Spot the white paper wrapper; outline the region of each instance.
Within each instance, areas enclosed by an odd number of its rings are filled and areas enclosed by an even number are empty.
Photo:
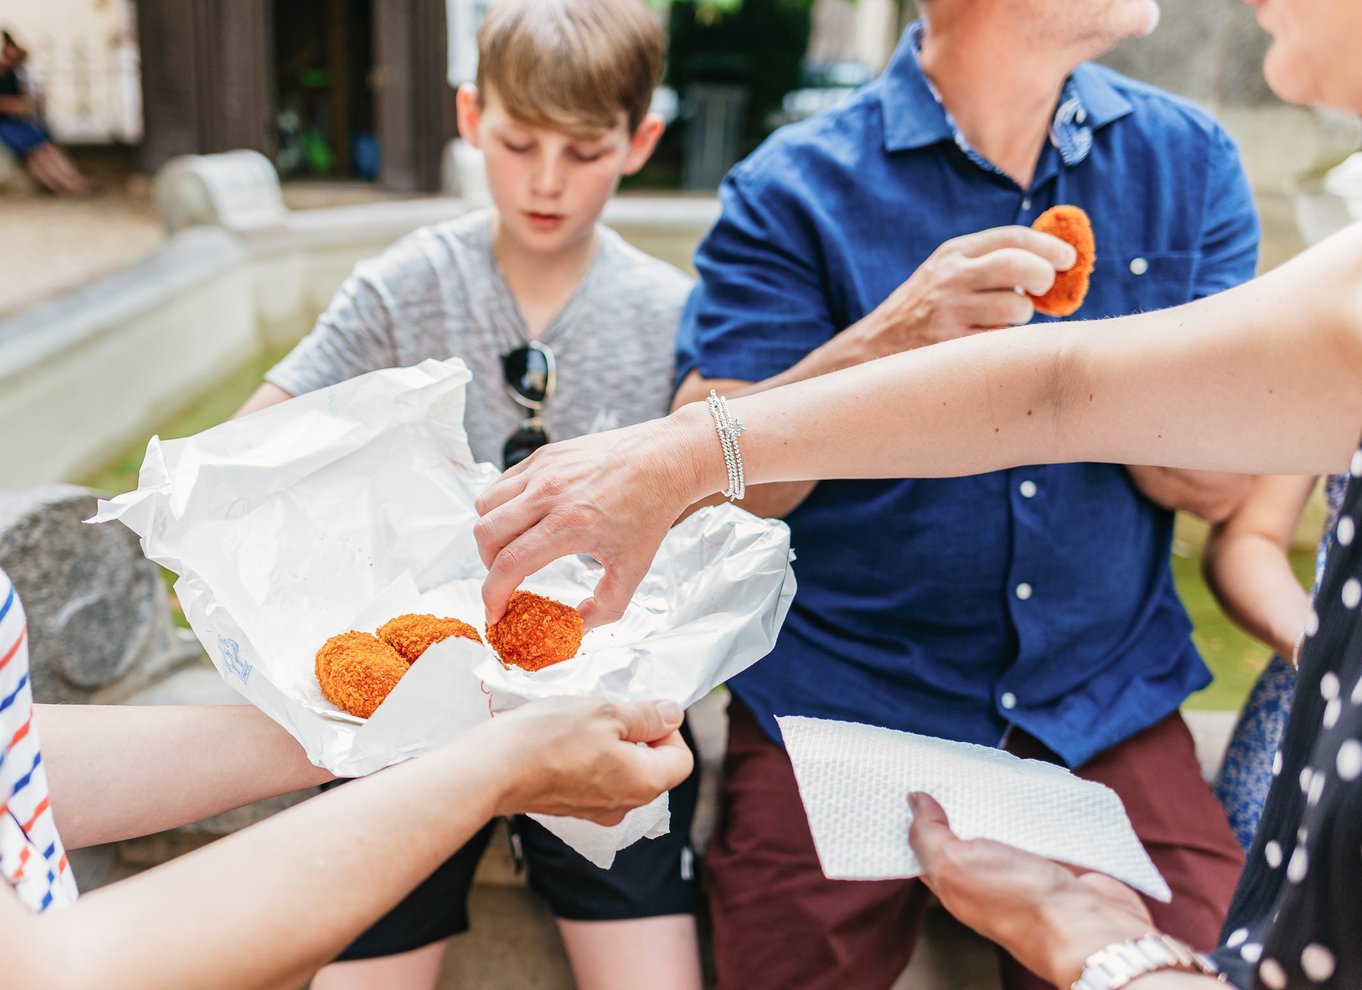
[[[484,647],[464,640],[432,646],[367,722],[340,713],[321,696],[314,672],[314,653],[328,637],[350,629],[369,630],[404,612],[434,612],[482,625],[481,583],[485,575],[472,535],[474,498],[498,475],[495,467],[474,463],[462,430],[467,369],[455,359],[371,373],[178,441],[151,440],[136,491],[100,503],[94,522],[119,520],[140,535],[145,555],[180,575],[175,588],[187,618],[224,678],[296,737],[314,762],[342,776],[359,776],[417,755],[500,710],[549,694],[668,699],[687,705],[769,652],[794,592],[788,529],[727,505],[699,512],[671,532],[623,620],[587,634],[580,656],[542,672],[506,671]],[[585,822],[550,823],[599,864],[639,836],[666,832],[665,797],[609,831]],[[573,605],[590,594],[599,572],[593,561],[561,559],[524,585]]]
[[[953,831],[963,838],[986,838],[1006,843],[1041,856],[1107,874],[1160,901],[1170,901],[1171,892],[1136,836],[1118,795],[1103,785],[1078,778],[1062,767],[1040,761],[1021,759],[1000,750],[860,724],[782,715],[777,718],[793,767],[821,865],[829,879],[867,880],[916,877],[923,871],[907,840],[911,816],[906,799],[911,790],[931,794],[947,812]]]

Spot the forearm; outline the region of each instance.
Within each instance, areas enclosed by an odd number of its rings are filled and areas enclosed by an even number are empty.
[[[329,773],[312,765],[300,745],[286,731],[253,706],[64,706],[36,705],[34,723],[43,746],[54,815],[67,847],[76,848],[154,832],[194,821],[271,796],[313,786],[331,778]]]
[[[694,372],[680,385],[672,408],[704,400],[712,386],[731,399],[805,381],[860,364],[878,357],[870,348],[866,331],[879,317],[876,311],[814,350],[794,366],[760,382],[746,382],[734,380],[713,381],[701,378]],[[783,518],[802,505],[817,485],[817,481],[806,480],[780,483],[754,485],[748,488],[740,507],[758,516],[769,518]],[[713,495],[691,505],[679,518],[685,518],[700,508],[724,503],[722,496]]]
[[[1092,461],[1256,473],[1303,473],[1336,470],[1346,462],[1362,420],[1362,394],[1355,387],[1362,365],[1362,235],[1362,224],[1253,283],[1179,308],[1117,320],[996,331],[884,358],[783,389],[741,397],[732,410],[749,428],[741,443],[749,483],[827,478],[957,476],[1030,463]],[[700,464],[708,490],[720,478],[707,460]],[[876,423],[896,423],[893,443],[887,443]]]
[[[1096,940],[1083,934],[1075,938],[1056,937],[1064,945],[1063,954],[1056,957],[1060,962],[1048,978],[1058,988],[1065,990],[1073,984],[1084,970],[1086,959],[1111,945],[1142,937],[1156,931],[1153,925],[1129,925],[1129,933],[1102,940]],[[1161,970],[1136,978],[1124,985],[1131,990],[1209,990],[1216,987],[1226,990],[1227,985],[1215,977],[1174,970]]]
[[[774,484],[756,485],[748,488],[742,501],[737,504],[746,511],[763,518],[783,519],[801,505],[816,487],[817,482],[800,481]],[[677,520],[685,519],[701,508],[722,504],[729,500],[717,494],[698,501],[687,508]]]
[[[1045,948],[1037,957],[1040,965],[1037,970],[1058,988],[1069,988],[1084,971],[1088,959],[1110,946],[1145,937],[1158,931],[1142,908],[1138,915],[1109,901],[1079,898],[1058,899],[1046,904],[1039,914],[1038,924],[1030,938]],[[1226,985],[1213,978],[1198,974],[1164,970],[1133,979],[1127,986],[1136,990],[1195,990]]]
[[[1255,534],[1245,534],[1236,539],[1208,541],[1205,560],[1207,583],[1226,614],[1245,631],[1269,646],[1280,656],[1290,659],[1310,611],[1309,598],[1292,571],[1284,549],[1266,537]]]
[[[693,403],[704,403],[712,388],[731,399],[777,387],[783,382],[791,383],[836,369],[830,367],[818,372],[822,361],[814,359],[821,348],[793,368],[771,378],[756,383],[732,379],[704,379],[694,370],[681,382],[673,401],[673,410]],[[783,518],[804,502],[816,486],[815,480],[750,486],[740,506],[747,511],[764,518]],[[676,521],[686,518],[701,508],[721,504],[726,500],[718,493],[691,504]],[[714,454],[722,462],[717,446]]]
[[[257,411],[277,404],[292,398],[292,394],[269,382],[264,382],[256,390],[232,415],[230,419],[236,419]]]
[[[470,838],[494,814],[505,767],[477,752],[469,736],[458,743],[302,804],[249,829],[130,880],[94,892],[69,909],[30,919],[32,931],[8,946],[7,966],[16,954],[37,960],[31,972],[59,971],[41,983],[55,988],[97,986],[111,988],[249,988],[301,983],[309,973],[327,961]]]

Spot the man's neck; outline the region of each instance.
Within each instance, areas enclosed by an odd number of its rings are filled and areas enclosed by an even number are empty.
[[[1038,51],[1032,46],[1017,45],[1003,18],[966,18],[930,24],[923,39],[919,62],[967,141],[980,154],[1027,190],[1032,182],[1065,80],[1081,60],[1067,53]]]
[[[494,215],[491,240],[493,255],[531,336],[537,338],[573,295],[590,268],[596,253],[598,237],[594,229],[587,238],[560,251],[549,253],[528,250],[504,231]]]

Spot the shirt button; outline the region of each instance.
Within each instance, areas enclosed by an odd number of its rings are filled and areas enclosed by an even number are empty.
[[[1007,710],[1013,710],[1017,703],[1017,697],[1011,692],[1004,692],[1000,697],[1000,703],[1003,708]]]
[[[1037,486],[1034,481],[1028,479],[1021,482],[1019,486],[1019,492],[1022,497],[1029,499],[1034,497],[1037,493]]]
[[[1032,596],[1033,588],[1029,583],[1023,582],[1017,585],[1015,589],[1015,594],[1018,599],[1023,601],[1027,600]]]
[[[1133,275],[1138,276],[1144,275],[1148,271],[1149,265],[1148,261],[1143,257],[1134,257],[1129,264],[1129,270]]]
[[[1024,212],[1030,210],[1032,205],[1031,201],[1029,197],[1025,197],[1021,203],[1021,208]]]

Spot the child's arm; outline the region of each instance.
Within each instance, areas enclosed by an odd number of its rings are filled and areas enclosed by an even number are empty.
[[[199,988],[203,990],[297,986],[413,888],[496,814],[531,811],[618,821],[625,808],[642,804],[682,780],[691,768],[690,754],[675,731],[682,717],[676,705],[558,699],[528,705],[484,723],[429,754],[312,799],[257,825],[129,880],[96,891],[71,906],[39,916],[31,913],[0,883],[0,955],[4,986],[51,988]],[[115,740],[91,739],[83,755],[69,749],[62,758],[82,756]]]
[[[269,382],[263,382],[252,394],[241,407],[232,414],[231,418],[235,419],[282,402],[293,397],[291,393]]]
[[[1280,656],[1294,662],[1295,649],[1310,610],[1310,601],[1290,566],[1288,551],[1294,531],[1316,481],[1315,476],[1267,475],[1255,479],[1250,494],[1225,522],[1213,528],[1207,540],[1202,565],[1208,585],[1224,610],[1243,629],[1269,646]]]

